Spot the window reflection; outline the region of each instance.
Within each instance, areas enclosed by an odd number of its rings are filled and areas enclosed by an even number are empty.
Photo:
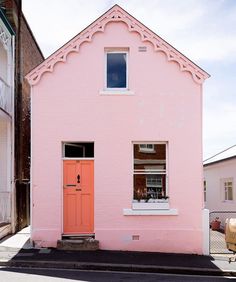
[[[134,192],[134,200],[143,200],[147,202],[154,202],[159,199],[166,199],[168,198],[166,190],[166,144],[134,144]]]
[[[107,53],[107,88],[125,88],[127,87],[126,76],[126,53]]]

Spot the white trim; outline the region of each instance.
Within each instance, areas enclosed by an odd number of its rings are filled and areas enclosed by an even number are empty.
[[[12,87],[11,92],[11,99],[12,97],[11,105],[12,109],[11,114],[12,119],[11,122],[11,177],[11,186],[12,196],[11,201],[12,205],[11,210],[11,221],[12,233],[14,234],[16,230],[16,220],[17,216],[16,211],[16,199],[15,178],[15,122],[14,124],[15,118],[15,72],[14,74],[15,68],[15,37],[13,34],[12,39],[12,46],[11,71],[11,78],[10,76],[11,81],[11,83],[10,81]]]
[[[93,160],[96,158],[70,158],[62,157],[62,160]]]
[[[81,145],[79,144],[84,143],[90,143],[94,144],[94,141],[80,141],[82,142],[74,141],[63,141],[61,142],[62,146],[62,159],[68,160],[73,159],[71,160],[82,159],[86,159],[91,160],[89,159],[93,160],[95,158],[93,157],[94,158],[78,157],[65,157],[65,145],[70,145],[80,147],[85,147]],[[85,148],[83,150],[83,155],[85,155]]]
[[[33,146],[34,142],[33,135],[33,116],[34,118],[33,109],[33,96],[34,98],[33,91],[33,87],[31,84],[30,89],[30,103],[31,109],[30,107],[31,112],[30,125],[31,134],[30,151],[30,241],[32,245],[33,241],[32,243],[33,226],[33,183],[34,179],[33,174]]]
[[[64,232],[64,188],[63,190],[64,186],[64,160],[67,160],[62,158],[61,161],[61,183],[60,188],[61,194],[60,192],[61,198],[61,207],[60,212],[61,212],[60,216],[61,220],[61,240]],[[64,149],[64,146],[63,147]]]
[[[169,204],[168,200],[162,201],[160,199],[160,202],[156,202],[150,203],[149,202],[145,203],[137,202],[138,203],[133,202],[132,205],[132,209],[135,210],[169,210]]]
[[[121,88],[122,90],[117,89],[117,90],[112,89],[111,91],[110,89],[104,90],[100,90],[99,93],[100,95],[109,96],[109,95],[114,96],[132,96],[134,95],[134,91],[131,91],[127,89],[127,90]]]
[[[147,216],[162,215],[166,216],[171,215],[178,215],[178,211],[177,209],[161,210],[138,210],[128,209],[124,208],[123,211],[123,215],[128,216],[137,216],[142,215]]]
[[[203,234],[203,255],[209,255],[209,210],[207,209],[203,209],[202,212],[202,218]]]
[[[169,142],[167,141],[134,141],[130,142],[132,143],[132,192],[134,192],[134,175],[143,174],[147,175],[148,174],[152,174],[165,175],[166,181],[166,194],[169,198],[169,184],[168,180],[169,174],[168,164],[169,152]],[[134,145],[139,145],[141,144],[150,144],[154,145],[165,144],[165,149],[166,157],[165,161],[162,162],[166,164],[166,168],[165,170],[161,170],[157,171],[155,168],[153,171],[150,171],[150,169],[146,170],[139,169],[135,170],[134,167],[135,162],[138,163],[143,163],[141,162],[137,162],[137,159],[134,158]],[[169,209],[169,205],[167,208],[167,205],[162,205],[166,208],[163,209]],[[151,207],[151,209],[160,209],[157,207]],[[151,163],[153,163],[157,162],[156,161],[157,160],[153,160],[154,162]],[[166,202],[169,203],[169,201],[167,198]],[[132,197],[132,198],[134,202],[133,195]],[[151,162],[152,161],[152,160],[148,160]],[[151,203],[147,203],[145,204],[149,204]],[[159,208],[162,209],[164,208]]]
[[[234,181],[233,177],[229,177],[225,178],[222,178],[220,179],[222,199],[222,202],[227,203],[233,203],[234,201]],[[228,191],[229,186],[225,184],[228,182],[231,182],[232,184],[231,188],[232,190],[232,199],[228,199],[229,194]],[[227,198],[226,200],[225,194],[227,194]],[[226,189],[227,187],[227,191]]]
[[[9,48],[9,46],[11,43],[11,34],[7,28],[5,24],[0,17],[0,40],[2,43],[5,49]]]

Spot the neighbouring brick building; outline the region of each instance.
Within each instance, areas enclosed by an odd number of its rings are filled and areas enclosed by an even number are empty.
[[[6,224],[11,224],[11,231],[14,232],[29,224],[29,213],[30,193],[29,189],[30,175],[30,88],[24,77],[27,73],[41,62],[44,60],[43,55],[22,12],[22,5],[21,1],[13,0],[0,0],[0,5],[2,14],[6,21],[13,31],[12,50],[12,58],[14,58],[12,64],[13,74],[12,85],[13,91],[12,116],[11,135],[12,141],[10,145],[11,151],[11,156],[13,164],[9,164],[10,171],[10,177],[9,174],[6,180],[10,182],[8,191],[10,204],[12,208],[8,211],[7,222],[3,222]],[[0,207],[0,214],[1,212],[1,205]]]

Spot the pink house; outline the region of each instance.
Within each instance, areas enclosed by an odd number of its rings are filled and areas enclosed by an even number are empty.
[[[68,237],[91,236],[98,240],[100,249],[169,252],[207,254],[207,239],[203,230],[208,231],[207,213],[204,209],[203,192],[202,147],[202,84],[209,75],[191,61],[121,8],[117,4],[28,74],[27,78],[32,88],[32,178],[31,240],[39,247],[57,247],[57,241]]]

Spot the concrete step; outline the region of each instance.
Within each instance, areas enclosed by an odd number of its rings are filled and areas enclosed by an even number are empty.
[[[78,237],[75,239],[68,239],[58,240],[57,243],[57,249],[63,250],[67,250],[84,251],[82,250],[89,251],[98,250],[99,248],[99,241],[94,239],[95,238],[78,238]]]

